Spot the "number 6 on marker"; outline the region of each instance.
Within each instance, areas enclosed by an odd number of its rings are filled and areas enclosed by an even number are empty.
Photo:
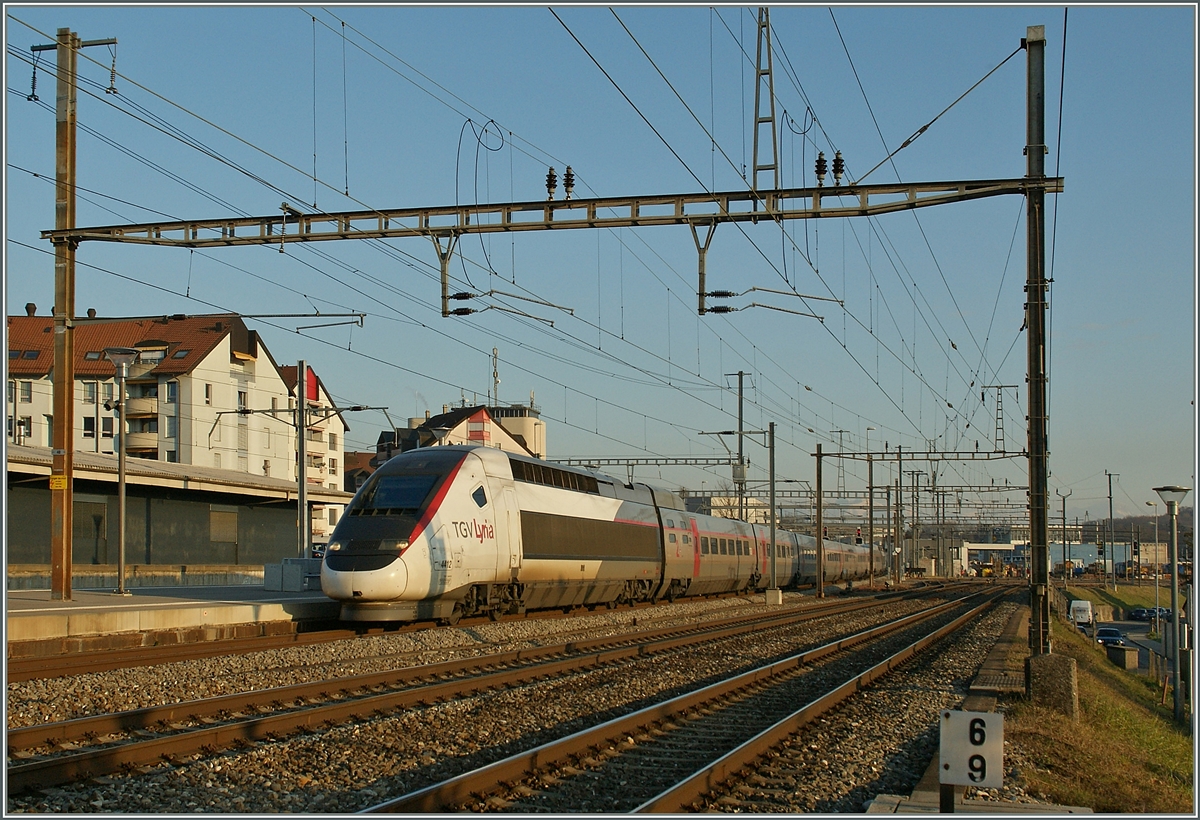
[[[1003,718],[1002,714],[943,710],[940,714],[939,781],[944,784],[971,785],[987,788],[1000,788],[1003,784]]]

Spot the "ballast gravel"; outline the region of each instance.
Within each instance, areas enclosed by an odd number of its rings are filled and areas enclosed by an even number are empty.
[[[538,682],[255,745],[35,793],[7,796],[7,812],[111,813],[341,813],[354,812],[724,676],[827,641],[885,618],[880,614],[855,613],[597,669],[566,678]],[[7,688],[6,719],[10,728],[415,665],[612,634],[715,619],[767,609],[762,595],[582,615],[574,618],[527,620],[367,637],[332,643],[45,680],[11,683]],[[861,812],[870,768],[852,763],[878,756],[865,747],[840,760],[834,746],[818,753],[831,779],[819,781],[818,793],[791,809],[827,810],[840,793]],[[885,746],[897,722],[907,724],[910,735],[931,732],[927,710],[910,711],[916,691],[894,691],[878,713],[898,716],[880,732],[880,720],[860,717],[872,730],[852,733],[859,744]],[[910,743],[910,761],[896,764],[907,776],[895,778],[895,793],[908,793],[924,771],[932,751]],[[998,801],[1033,801],[1019,789],[1019,750],[1006,748],[1006,788],[987,795]],[[896,602],[887,608],[887,618],[929,607],[926,602]],[[994,641],[1007,618],[997,614],[978,640]],[[947,696],[939,691],[932,724]],[[804,600],[788,592],[786,603]],[[957,669],[968,678],[975,670]]]

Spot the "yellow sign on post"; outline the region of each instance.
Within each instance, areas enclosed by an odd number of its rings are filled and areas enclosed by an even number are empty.
[[[49,481],[49,488],[52,490],[63,490],[67,489],[67,477],[64,475],[51,475]]]

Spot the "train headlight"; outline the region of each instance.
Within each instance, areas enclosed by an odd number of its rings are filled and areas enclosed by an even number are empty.
[[[331,552],[338,551],[342,550],[344,546],[343,542],[335,540],[328,543],[326,549],[327,552]]]
[[[397,540],[392,540],[384,541],[382,546],[386,549],[389,549],[401,552],[408,548],[410,542],[406,539],[401,539]]]

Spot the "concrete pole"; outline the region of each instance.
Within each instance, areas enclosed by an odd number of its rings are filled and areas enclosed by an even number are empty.
[[[297,401],[295,419],[297,433],[298,481],[298,504],[297,519],[298,558],[308,557],[309,551],[310,529],[308,523],[306,462],[307,454],[306,440],[307,428],[307,368],[305,360],[299,360],[297,371]]]
[[[815,511],[816,519],[816,598],[824,598],[824,528],[823,524],[822,455],[822,444],[816,443]]]
[[[869,451],[867,455],[868,477],[868,523],[867,536],[869,563],[869,576],[871,580],[871,589],[875,589],[875,571],[874,558],[875,554],[874,543],[874,495],[873,472],[873,461]]]

